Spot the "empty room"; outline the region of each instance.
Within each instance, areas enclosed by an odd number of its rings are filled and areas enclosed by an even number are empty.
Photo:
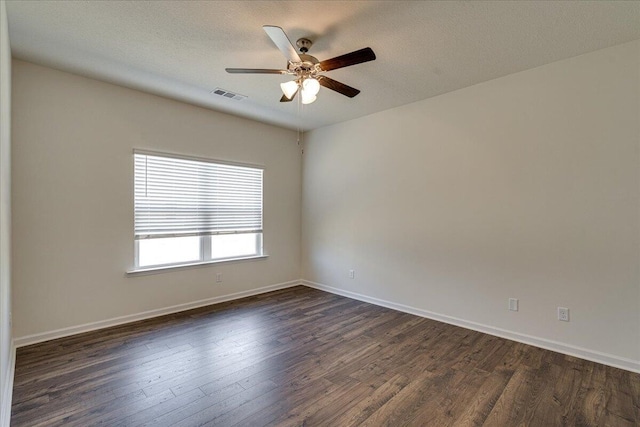
[[[0,1],[0,426],[521,426],[640,426],[640,1]]]

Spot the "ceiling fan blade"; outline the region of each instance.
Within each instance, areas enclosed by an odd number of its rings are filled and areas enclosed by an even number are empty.
[[[287,98],[286,95],[283,95],[280,100],[280,102],[291,102],[295,97],[299,91],[299,88],[292,96],[291,98]]]
[[[288,70],[268,69],[257,69],[237,68],[228,68],[224,69],[229,73],[248,74],[288,74]]]
[[[374,60],[376,59],[376,55],[371,48],[367,47],[359,50],[326,60],[322,61],[318,64],[323,71],[328,71],[353,65]]]
[[[262,27],[264,30],[274,43],[279,50],[284,54],[288,61],[293,62],[302,62],[296,50],[281,27],[266,25]]]
[[[329,89],[333,90],[346,96],[352,98],[359,94],[360,90],[354,88],[347,85],[325,76],[321,76],[323,77],[319,79],[319,84]]]

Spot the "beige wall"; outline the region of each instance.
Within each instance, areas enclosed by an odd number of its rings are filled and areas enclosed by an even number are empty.
[[[13,287],[14,335],[18,338],[282,283],[302,278],[335,290],[389,303],[444,320],[639,370],[640,364],[640,42],[633,42],[512,75],[465,89],[308,133],[301,178],[301,159],[294,132],[230,116],[20,61],[13,62]],[[270,258],[146,276],[126,277],[124,271],[133,266],[132,155],[133,147],[265,165],[265,247]],[[556,306],[571,308],[570,323],[556,321]],[[520,312],[506,310],[508,297],[520,298]],[[215,285],[215,272],[223,272],[224,284]],[[300,248],[300,205],[304,221]],[[355,279],[348,279],[348,269],[355,269]]]
[[[640,370],[640,42],[633,42],[551,64],[355,120],[311,131],[306,136],[303,172],[303,278],[338,290],[403,305],[440,318],[625,366]],[[556,320],[556,307],[570,307],[570,323]],[[509,297],[520,299],[520,312],[507,311]],[[355,269],[355,279],[349,279],[348,269]]]
[[[21,61],[13,60],[13,272],[14,334],[17,338],[211,298],[299,279],[300,253],[301,156],[295,132],[193,106]],[[226,263],[147,276],[125,277],[125,271],[133,266],[133,152],[133,147],[265,166],[264,211],[264,244],[268,259]],[[214,279],[217,272],[223,273],[223,284],[217,284]]]
[[[10,417],[11,387],[13,383],[12,368],[14,361],[11,321],[11,192],[11,134],[10,130],[11,114],[11,53],[9,44],[6,8],[6,4],[4,0],[0,4],[0,425],[7,425]]]

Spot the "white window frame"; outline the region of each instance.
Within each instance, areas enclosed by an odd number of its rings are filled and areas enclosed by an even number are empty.
[[[134,236],[134,268],[126,272],[132,274],[159,271],[170,269],[199,266],[224,262],[246,260],[268,258],[264,251],[264,229],[259,232],[251,233],[256,235],[256,245],[254,254],[211,259],[211,250],[212,234],[199,235],[200,254],[199,260],[192,261],[160,264],[156,264],[148,266],[140,266],[139,262],[140,258],[140,240]],[[263,170],[262,186],[263,196],[264,198],[264,167],[257,165],[225,161],[198,157],[188,156],[171,153],[158,152],[146,150],[134,149],[132,153],[138,154],[180,159],[217,164],[245,167]],[[262,221],[264,221],[264,200],[262,200]],[[232,232],[228,233],[224,232],[215,233],[215,235],[237,234]],[[134,178],[135,176],[135,165],[134,167]]]

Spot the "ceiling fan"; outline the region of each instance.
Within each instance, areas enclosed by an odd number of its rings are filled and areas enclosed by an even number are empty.
[[[297,93],[301,92],[301,100],[304,105],[314,102],[321,85],[351,98],[359,94],[359,90],[325,76],[323,73],[332,70],[371,61],[376,59],[375,53],[369,47],[326,60],[320,61],[307,53],[312,44],[311,40],[304,38],[298,39],[296,43],[301,53],[298,53],[281,27],[266,25],[262,27],[279,50],[283,53],[288,61],[286,69],[264,69],[226,68],[227,73],[248,74],[281,74],[292,75],[296,79],[281,84],[283,95],[279,102],[289,102],[293,100]]]

